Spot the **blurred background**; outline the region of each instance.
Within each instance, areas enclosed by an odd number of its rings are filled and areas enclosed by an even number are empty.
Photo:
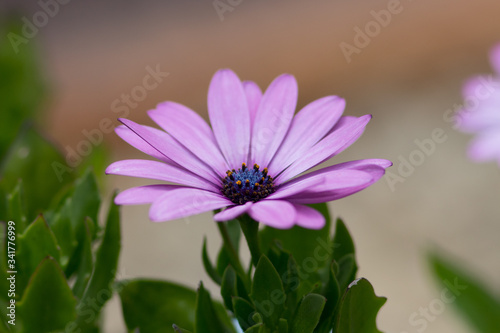
[[[88,145],[90,133],[101,132],[103,144],[96,136],[89,150],[104,145],[109,147],[109,161],[145,157],[111,133],[101,130],[121,116],[152,126],[145,113],[159,102],[170,100],[188,105],[207,119],[206,96],[211,76],[220,68],[231,68],[244,80],[255,80],[263,89],[280,73],[293,73],[299,82],[299,107],[325,95],[337,94],[347,100],[346,114],[359,116],[370,112],[374,117],[361,140],[329,164],[361,158],[386,158],[395,162],[390,175],[363,192],[330,204],[333,215],[343,217],[355,240],[361,275],[371,280],[377,294],[389,297],[378,318],[379,329],[387,332],[412,333],[422,326],[410,321],[411,316],[440,298],[440,291],[432,279],[424,257],[428,250],[437,247],[452,255],[492,290],[498,292],[500,238],[500,173],[496,164],[474,164],[466,158],[466,147],[470,138],[454,130],[448,116],[462,103],[461,87],[465,79],[478,73],[491,73],[487,52],[500,38],[500,2],[491,0],[465,1],[440,0],[302,1],[211,0],[203,1],[94,1],[27,1],[3,0],[0,6],[1,15],[14,12],[20,15],[25,34],[9,39],[14,49],[37,46],[44,77],[50,88],[50,97],[42,107],[41,126],[71,159]],[[148,206],[123,207],[123,240],[119,278],[150,277],[173,280],[194,287],[202,280],[213,287],[203,270],[200,255],[203,236],[207,234],[210,253],[214,258],[220,240],[210,214],[157,225],[148,221]],[[469,332],[460,318],[447,307],[427,321],[426,332]],[[125,332],[118,298],[106,307],[106,333]],[[145,180],[108,176],[108,191],[146,184]],[[414,141],[430,141],[436,128],[442,139],[429,154],[416,153],[420,148]],[[411,160],[416,161],[412,167],[402,166]]]

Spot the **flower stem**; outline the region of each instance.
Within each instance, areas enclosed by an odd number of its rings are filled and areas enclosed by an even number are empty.
[[[253,265],[256,267],[262,254],[260,248],[258,233],[259,223],[253,220],[249,215],[245,214],[245,215],[239,217],[238,219],[240,223],[241,228],[245,237],[251,254],[252,260]]]
[[[230,261],[236,271],[242,279],[245,279],[246,275],[245,271],[242,266],[240,261],[239,256],[230,238],[227,228],[226,224],[223,222],[216,222],[221,235],[223,239],[223,244],[230,258]]]

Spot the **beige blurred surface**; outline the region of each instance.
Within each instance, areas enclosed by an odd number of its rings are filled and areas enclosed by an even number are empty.
[[[363,137],[349,149],[330,163],[360,158],[388,158],[396,163],[391,172],[397,173],[401,158],[407,159],[417,148],[414,140],[429,139],[434,128],[442,129],[447,138],[401,183],[392,190],[385,179],[363,192],[331,204],[333,213],[344,218],[354,237],[361,274],[372,282],[377,294],[389,297],[378,318],[381,331],[404,333],[419,332],[408,320],[411,315],[430,304],[441,293],[431,279],[425,261],[425,252],[434,245],[459,257],[468,268],[498,292],[500,238],[500,170],[493,164],[474,164],[466,159],[465,150],[469,137],[457,132],[443,118],[446,111],[461,103],[460,88],[466,78],[479,72],[489,72],[487,53],[490,46],[500,39],[500,2],[488,0],[475,1],[425,0],[402,1],[400,11],[348,64],[340,48],[342,41],[353,45],[356,27],[364,28],[373,18],[369,11],[386,9],[389,1],[243,1],[220,19],[211,1],[79,2],[75,0],[66,5],[39,32],[34,41],[41,45],[46,72],[54,87],[46,129],[65,147],[75,148],[85,138],[81,131],[97,128],[102,118],[116,119],[111,104],[143,82],[148,67],[158,66],[169,75],[129,112],[128,119],[152,125],[145,112],[161,101],[172,100],[188,105],[206,117],[206,93],[212,74],[221,67],[233,68],[242,79],[255,80],[263,89],[279,74],[286,72],[296,75],[299,83],[299,106],[330,93],[347,98],[347,115],[371,113],[374,117]],[[201,279],[213,287],[201,266],[200,250],[203,237],[207,234],[211,256],[215,256],[220,240],[209,213],[188,219],[157,224],[148,221],[148,206],[123,207],[123,246],[119,277],[128,278],[141,276],[174,280],[194,287]],[[469,332],[458,316],[448,308],[428,324],[424,332]],[[114,149],[109,161],[142,156],[110,133],[104,138]],[[119,303],[115,298],[107,308],[106,332],[124,332]],[[142,180],[109,176],[110,188],[122,189],[148,183]],[[28,17],[40,9],[36,4],[23,4]]]

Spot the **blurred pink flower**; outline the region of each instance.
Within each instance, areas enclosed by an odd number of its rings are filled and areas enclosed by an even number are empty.
[[[149,216],[152,221],[165,221],[184,217],[212,210],[226,208],[214,216],[215,221],[229,220],[246,213],[254,219],[272,227],[286,229],[295,225],[315,229],[323,227],[326,222],[320,213],[306,205],[339,199],[357,192],[375,183],[392,163],[382,159],[372,159],[353,161],[330,166],[301,176],[297,176],[342,152],[360,137],[372,116],[352,117],[342,115],[346,101],[336,96],[328,96],[310,103],[294,116],[298,92],[296,80],[292,75],[281,75],[272,82],[264,94],[254,82],[242,82],[233,71],[225,69],[217,72],[211,82],[208,94],[208,110],[212,128],[195,112],[185,106],[172,102],[161,103],[147,114],[165,131],[137,124],[127,119],[119,119],[124,124],[116,128],[116,133],[129,144],[160,161],[126,160],[115,162],[107,168],[106,173],[159,180],[178,184],[174,185],[161,184],[141,186],[125,190],[117,196],[115,202],[120,205],[151,204]]]
[[[457,128],[464,132],[476,134],[468,149],[468,154],[471,159],[478,162],[482,162],[496,160],[500,167],[500,44],[493,48],[490,54],[490,59],[493,67],[496,73],[492,76],[479,76],[472,78],[464,85],[463,94],[466,101],[464,109],[457,114]]]

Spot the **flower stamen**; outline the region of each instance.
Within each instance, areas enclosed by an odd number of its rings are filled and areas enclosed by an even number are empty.
[[[226,172],[226,176],[222,181],[223,185],[221,189],[222,194],[228,198],[232,202],[236,204],[241,205],[247,202],[256,202],[266,197],[275,191],[275,188],[272,177],[268,175],[268,169],[266,168],[260,170],[260,166],[258,164],[254,164],[252,170],[247,167],[246,163],[242,163],[242,167],[237,170],[233,169]]]

